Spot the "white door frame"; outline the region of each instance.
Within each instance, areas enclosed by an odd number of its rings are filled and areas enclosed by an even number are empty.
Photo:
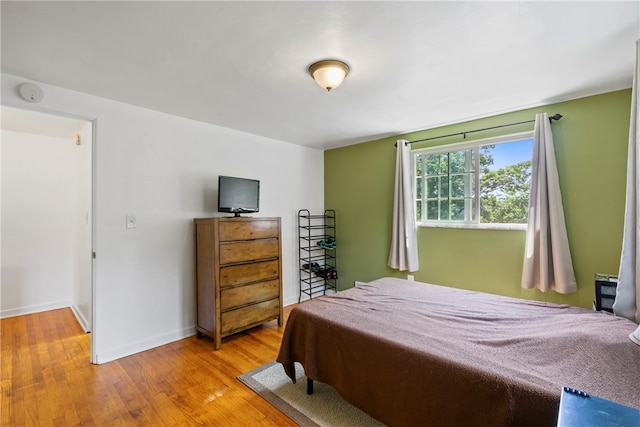
[[[90,362],[93,364],[98,364],[96,349],[96,324],[96,308],[97,304],[96,299],[97,292],[96,291],[96,238],[96,189],[97,143],[97,139],[98,119],[95,118],[89,121],[92,123],[91,152],[91,218],[91,290],[90,300],[91,320],[90,353]]]
[[[91,279],[90,290],[90,348],[90,362],[94,364],[98,364],[96,352],[96,338],[97,332],[96,323],[96,295],[95,262],[93,255],[95,253],[96,231],[95,211],[96,199],[96,193],[97,135],[98,119],[78,116],[57,111],[53,111],[39,108],[29,105],[21,105],[1,104],[10,108],[14,108],[65,118],[70,118],[87,122],[92,124],[91,135],[91,153],[90,172],[91,178],[90,211],[89,213],[91,222],[90,236],[91,244],[91,256],[90,275]]]

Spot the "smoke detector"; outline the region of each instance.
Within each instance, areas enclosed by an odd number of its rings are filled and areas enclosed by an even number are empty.
[[[22,98],[28,102],[37,103],[41,102],[43,98],[44,94],[41,88],[34,84],[29,83],[25,83],[19,86],[19,92]]]

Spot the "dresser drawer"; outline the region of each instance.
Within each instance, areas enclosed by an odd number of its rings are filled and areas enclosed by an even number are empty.
[[[226,335],[235,331],[245,329],[250,325],[256,325],[277,317],[279,316],[279,299],[272,300],[221,313],[221,334]]]
[[[243,221],[244,220],[236,221],[230,220],[219,223],[218,231],[219,241],[246,240],[268,238],[277,238],[279,235],[278,219],[261,220]]]
[[[220,265],[272,258],[277,258],[279,255],[279,243],[278,239],[264,239],[258,240],[220,243],[219,250],[219,259]]]
[[[280,274],[279,264],[279,260],[266,261],[228,266],[224,266],[220,268],[220,288],[225,287],[266,280],[279,278]]]
[[[236,307],[242,306],[261,301],[277,298],[280,293],[280,286],[279,279],[272,280],[236,287],[229,287],[221,290],[220,305],[220,309],[223,311]]]

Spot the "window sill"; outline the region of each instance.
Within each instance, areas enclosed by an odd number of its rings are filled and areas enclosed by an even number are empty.
[[[526,231],[527,227],[527,224],[488,224],[466,223],[424,223],[419,223],[415,224],[419,227],[434,228],[443,228],[466,229],[475,229],[498,230],[523,231]]]

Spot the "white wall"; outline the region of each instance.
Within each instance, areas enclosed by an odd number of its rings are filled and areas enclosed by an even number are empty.
[[[71,139],[67,139],[3,130],[1,143],[2,159],[2,273],[0,314],[5,317],[71,306],[73,282],[73,266],[75,262],[76,214],[78,203],[77,195],[74,189],[79,178],[77,159],[79,149]]]
[[[288,303],[297,302],[298,283],[295,217],[298,209],[307,208],[317,212],[323,210],[323,151],[316,150],[169,115],[39,83],[45,93],[44,102],[30,106],[16,95],[16,87],[28,80],[2,74],[2,103],[7,105],[76,115],[95,120],[94,207],[94,250],[98,256],[94,263],[94,362],[102,363],[191,335],[195,332],[195,297],[193,273],[193,218],[216,215],[217,175],[222,174],[254,178],[261,180],[261,216],[282,216],[283,276],[284,299]],[[126,214],[136,215],[138,224],[136,229],[125,229]]]

